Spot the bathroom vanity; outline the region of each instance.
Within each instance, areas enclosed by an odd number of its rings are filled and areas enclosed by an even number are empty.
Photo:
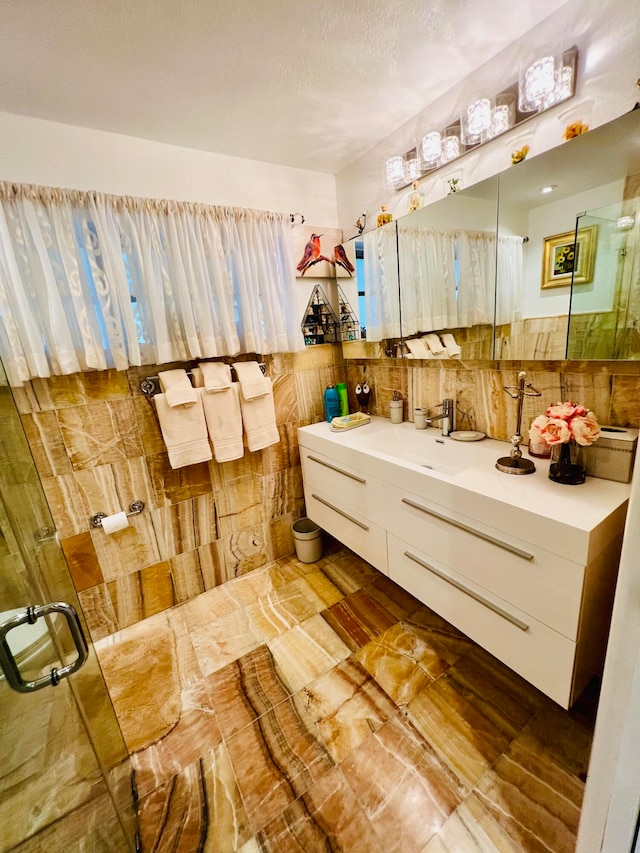
[[[495,461],[508,452],[508,445],[500,441],[457,442],[434,429],[417,430],[409,423],[394,425],[386,418],[373,418],[369,424],[346,432],[332,432],[326,421],[298,429],[308,517],[564,707],[568,709],[603,664],[629,492],[629,485],[589,477],[581,486],[563,486],[548,480],[548,460],[536,460],[536,473],[520,478],[495,470]]]

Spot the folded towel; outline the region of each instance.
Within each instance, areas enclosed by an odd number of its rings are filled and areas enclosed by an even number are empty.
[[[243,426],[240,405],[238,383],[233,383],[227,390],[214,393],[203,393],[201,397],[210,438],[213,445],[214,456],[217,462],[224,462],[242,458],[244,454],[243,435]]]
[[[240,383],[240,400],[242,416],[249,451],[259,450],[279,442],[280,438],[275,419],[275,410],[271,379],[264,377],[268,387],[267,393],[252,400],[247,400],[244,396],[243,388]]]
[[[461,349],[455,340],[454,335],[450,333],[446,333],[441,335],[441,338],[447,352],[447,355],[451,358],[458,358],[461,354]]]
[[[271,391],[271,386],[267,378],[263,375],[258,363],[254,361],[248,362],[239,362],[233,364],[242,391],[242,395],[246,401],[249,401],[267,394]]]
[[[231,387],[231,370],[229,365],[221,362],[201,362],[192,372],[194,379],[194,385],[197,387],[204,387],[207,393],[215,393],[227,390]]]
[[[184,369],[174,369],[167,371],[160,371],[158,375],[161,388],[165,396],[167,405],[172,408],[177,407],[193,406],[197,403],[198,399],[197,395]]]
[[[410,339],[405,341],[406,344],[410,351],[411,355],[415,358],[428,359],[432,358],[432,354],[427,347],[425,343],[422,339]]]
[[[434,333],[427,333],[421,338],[426,344],[434,356],[435,355],[441,355],[445,350],[445,349],[438,335]]]
[[[203,408],[200,402],[202,391],[193,391],[196,395],[196,404],[190,406],[170,407],[165,394],[155,394],[154,399],[162,433],[168,452],[170,465],[174,469],[210,460],[212,455]]]

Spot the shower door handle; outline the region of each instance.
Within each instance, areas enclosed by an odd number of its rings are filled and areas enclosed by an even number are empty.
[[[48,686],[55,686],[64,678],[68,677],[82,667],[88,656],[88,645],[77,612],[73,606],[64,602],[55,602],[47,604],[29,607],[21,614],[15,615],[0,625],[0,665],[10,687],[19,692],[24,693],[35,691]],[[7,634],[13,629],[26,624],[34,624],[40,617],[59,612],[66,618],[68,627],[74,641],[78,656],[72,663],[60,668],[52,668],[49,674],[31,681],[25,681],[22,677],[19,668],[7,641]]]

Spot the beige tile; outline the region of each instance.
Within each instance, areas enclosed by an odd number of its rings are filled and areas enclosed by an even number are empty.
[[[209,467],[207,463],[201,463],[178,469],[171,469],[166,452],[145,457],[147,464],[154,495],[155,507],[161,507],[198,497],[212,492],[212,485]]]
[[[304,497],[301,467],[297,466],[293,468],[287,468],[276,473],[267,475],[262,478],[262,492],[261,501],[264,507],[267,519],[277,518],[289,513],[301,511]]]
[[[103,582],[103,577],[90,533],[86,532],[60,541],[75,587],[78,592],[84,590]]]
[[[296,396],[296,385],[294,373],[285,373],[273,377],[273,390],[276,418],[276,423],[279,425],[292,422],[296,422],[299,418],[297,401]]]
[[[70,407],[58,410],[58,420],[64,441],[74,470],[115,462],[142,455],[143,449],[136,428],[132,400],[124,399]]]
[[[118,625],[116,617],[106,584],[101,584],[78,593],[83,614],[93,642],[103,639],[118,630]]]
[[[151,520],[150,515],[143,513],[131,518],[128,527],[109,535],[104,532],[101,527],[91,530],[91,535],[104,578],[108,581],[130,574],[134,571],[159,562],[161,558]]]
[[[224,549],[221,541],[218,540],[202,546],[197,549],[199,557],[201,571],[205,589],[208,590],[218,586],[231,579],[227,573],[227,569],[224,557]]]
[[[70,473],[72,469],[55,412],[50,411],[22,415],[22,422],[30,448],[40,476],[44,478]]]
[[[268,560],[267,543],[264,526],[260,525],[250,528],[237,530],[230,535],[222,537],[222,545],[224,553],[226,572],[229,577],[237,577],[267,564]]]
[[[205,591],[204,579],[202,573],[198,550],[194,550],[173,556],[170,560],[171,572],[177,602],[187,601]]]
[[[275,660],[283,674],[291,691],[296,692],[349,656],[349,649],[319,615],[315,615],[285,633],[272,639],[268,644]]]

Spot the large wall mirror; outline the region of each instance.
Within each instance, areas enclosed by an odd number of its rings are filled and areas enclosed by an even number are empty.
[[[640,113],[639,109],[531,159],[511,167],[495,177],[464,189],[362,236],[365,261],[358,287],[368,293],[366,310],[386,318],[368,339],[403,337],[405,355],[420,356],[419,338],[431,332],[452,335],[463,359],[640,359]],[[396,326],[396,305],[401,323]]]

